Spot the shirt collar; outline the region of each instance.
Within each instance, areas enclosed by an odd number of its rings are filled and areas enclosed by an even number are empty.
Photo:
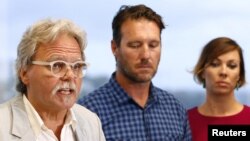
[[[67,125],[71,125],[74,132],[76,129],[77,120],[75,114],[72,109],[72,107],[68,112],[66,117],[65,124]]]
[[[111,77],[109,81],[110,84],[112,89],[113,89],[114,93],[112,93],[113,95],[117,100],[120,104],[126,103],[131,100],[133,99],[126,93],[124,89],[120,86],[115,78],[115,72],[114,72]]]
[[[111,87],[115,93],[113,93],[113,96],[116,97],[117,101],[121,104],[126,103],[129,101],[133,101],[133,100],[120,85],[117,81],[115,77],[116,73],[114,71],[113,73],[109,81],[109,82],[111,86]],[[147,105],[149,105],[153,102],[157,101],[158,94],[155,87],[154,86],[152,82],[151,81],[150,88],[150,94],[149,99],[147,103]]]

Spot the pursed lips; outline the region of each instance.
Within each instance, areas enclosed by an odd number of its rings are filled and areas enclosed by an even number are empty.
[[[217,81],[216,84],[218,84],[220,86],[224,87],[229,85],[229,83],[225,81]]]
[[[143,63],[145,64],[141,63],[135,66],[138,68],[153,68],[151,64],[149,63],[145,63],[147,64]]]

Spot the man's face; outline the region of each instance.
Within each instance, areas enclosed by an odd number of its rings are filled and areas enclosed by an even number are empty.
[[[113,52],[116,58],[118,71],[119,71],[126,77],[130,80],[134,82],[140,83],[149,82],[153,78],[157,71],[158,66],[160,59],[161,51],[161,47],[160,30],[156,24],[157,23],[143,19],[138,20],[128,20],[123,23],[121,29],[121,36],[122,34],[121,42],[119,47],[113,47]]]
[[[21,74],[22,81],[26,84],[27,88],[27,96],[29,100],[36,110],[43,110],[56,111],[65,110],[71,108],[76,101],[79,95],[82,79],[75,76],[70,66],[63,77],[56,77],[52,74],[50,66],[35,65],[31,65],[26,71]],[[33,61],[43,61],[48,62],[60,60],[72,63],[77,61],[82,60],[82,58],[79,44],[77,42],[74,38],[65,34],[61,34],[63,35],[58,36],[56,40],[52,43],[46,44],[40,44],[37,49],[35,56],[33,57]]]

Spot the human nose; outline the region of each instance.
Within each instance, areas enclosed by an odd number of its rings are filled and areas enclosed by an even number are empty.
[[[227,75],[227,66],[226,65],[222,65],[220,69],[220,72],[219,73],[221,77],[226,77]]]
[[[72,66],[69,64],[66,65],[66,66],[64,78],[76,78],[77,77],[73,70],[73,66]]]
[[[150,57],[150,49],[148,45],[143,45],[145,46],[142,46],[140,53],[142,58],[147,59]]]

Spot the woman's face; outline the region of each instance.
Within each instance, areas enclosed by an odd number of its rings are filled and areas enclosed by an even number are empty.
[[[203,75],[204,80],[205,78],[206,88],[208,92],[213,94],[216,93],[226,94],[233,93],[234,90],[240,78],[240,58],[239,53],[237,50],[233,50],[233,51],[228,52],[219,56],[213,60],[210,64],[207,64],[207,66],[204,70]]]

